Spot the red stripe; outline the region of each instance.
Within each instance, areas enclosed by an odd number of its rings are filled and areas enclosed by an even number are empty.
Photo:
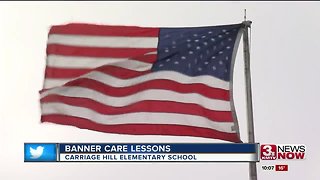
[[[41,118],[41,122],[50,122],[65,125],[69,125],[77,127],[83,129],[87,129],[92,130],[109,133],[125,134],[140,135],[167,135],[182,136],[203,137],[208,138],[219,139],[233,142],[238,143],[242,141],[239,138],[236,133],[226,133],[210,129],[189,126],[175,125],[148,124],[136,124],[114,125],[108,125],[98,124],[87,119],[68,116],[62,115],[42,115]]]
[[[148,28],[133,26],[119,26],[101,25],[85,24],[81,24],[73,23],[75,24],[60,25],[51,27],[49,34],[66,34],[83,35],[87,35],[108,36],[125,36],[144,37],[157,37],[159,33],[159,28]]]
[[[215,111],[207,109],[199,105],[195,104],[183,103],[167,101],[141,101],[127,106],[119,107],[108,106],[90,99],[85,98],[81,98],[69,97],[58,95],[50,95],[41,99],[41,103],[58,102],[64,103],[70,105],[88,108],[93,110],[101,114],[107,114],[112,115],[129,113],[138,112],[156,112],[175,113],[195,115],[205,117],[211,120],[218,122],[233,122],[232,113],[229,111]]]
[[[142,62],[151,63],[153,64],[157,59],[157,54],[147,54],[149,55],[144,55],[130,58],[133,60],[141,61]]]
[[[69,56],[75,56],[96,57],[100,57],[121,58],[131,58],[145,55],[146,53],[153,52],[157,50],[156,48],[115,48],[95,47],[89,47],[71,46],[55,44],[48,44],[47,47],[47,54],[53,54]]]
[[[104,84],[95,80],[85,78],[81,78],[73,81],[68,82],[65,86],[72,86],[83,87],[94,90],[100,92],[109,96],[114,96],[118,97],[123,96],[128,96],[145,90],[152,89],[159,89],[172,91],[180,93],[196,93],[212,99],[216,99],[229,101],[229,91],[221,89],[209,87],[203,84],[198,83],[190,84],[183,84],[170,80],[162,80],[164,79],[156,80],[152,80],[144,82],[134,85],[126,87],[113,87],[107,84]]]
[[[108,74],[115,77],[123,79],[127,79],[132,78],[146,74],[150,72],[151,71],[136,71],[123,68],[114,66],[105,65],[95,69],[74,69],[62,68],[46,67],[46,73],[45,71],[46,78],[76,78],[87,73],[91,71],[97,71]]]
[[[87,73],[90,72],[91,69],[74,69],[60,68],[46,67],[45,76],[45,78],[75,78]]]

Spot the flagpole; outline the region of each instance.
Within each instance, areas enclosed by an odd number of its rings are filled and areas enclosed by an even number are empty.
[[[255,143],[254,129],[253,112],[252,98],[251,83],[250,61],[249,40],[248,33],[248,29],[252,27],[251,26],[252,22],[250,21],[243,21],[242,23],[244,26],[243,38],[244,56],[244,68],[245,76],[246,84],[245,82],[246,88],[246,94],[247,112],[247,116],[248,136],[248,142],[251,143]],[[249,165],[249,174],[250,180],[257,180],[257,177],[256,162],[250,162]]]

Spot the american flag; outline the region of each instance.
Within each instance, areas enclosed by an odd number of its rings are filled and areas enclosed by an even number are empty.
[[[49,32],[47,47],[47,54],[44,87],[41,93],[41,121],[73,126],[81,128],[110,133],[149,135],[166,135],[204,137],[236,142],[240,142],[238,126],[232,98],[232,80],[233,66],[238,45],[242,30],[241,24],[236,24],[220,26],[173,28],[150,28],[131,26],[116,26],[85,24],[69,24],[65,25],[52,26]]]

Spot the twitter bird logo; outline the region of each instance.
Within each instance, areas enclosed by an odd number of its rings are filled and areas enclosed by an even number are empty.
[[[27,162],[56,162],[57,160],[57,144],[53,143],[25,143],[24,146],[24,161]]]
[[[34,150],[31,146],[30,149],[30,151],[31,157],[29,158],[34,159],[38,159],[43,153],[44,147],[43,146],[39,146],[35,149]]]

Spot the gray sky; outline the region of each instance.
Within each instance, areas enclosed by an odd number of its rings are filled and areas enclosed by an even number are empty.
[[[320,156],[318,151],[320,147],[319,136],[319,119],[318,115],[320,98],[320,63],[319,59],[320,41],[320,2],[252,2],[248,3],[236,2],[124,2],[116,3],[98,2],[94,3],[82,2],[18,3],[0,2],[0,9],[0,107],[0,140],[1,144],[0,155],[0,179],[24,179],[28,180],[43,179],[134,179],[144,180],[181,179],[187,180],[202,179],[248,179],[248,163],[32,163],[23,163],[23,142],[220,142],[222,141],[201,138],[158,136],[138,136],[107,134],[66,126],[40,123],[39,96],[38,92],[42,87],[45,63],[45,52],[47,36],[50,25],[72,22],[102,23],[104,24],[167,27],[216,25],[221,24],[238,23],[243,20],[243,9],[247,8],[247,18],[253,21],[252,30],[251,65],[256,141],[262,143],[286,143],[307,144],[307,160],[279,161],[262,161],[257,164],[259,180],[294,179],[298,180],[302,179],[313,180],[320,179],[318,175]],[[238,53],[235,70],[235,104],[238,115],[242,140],[246,141],[247,137],[242,45],[241,42]],[[289,164],[289,172],[270,172],[261,170],[261,165]]]

